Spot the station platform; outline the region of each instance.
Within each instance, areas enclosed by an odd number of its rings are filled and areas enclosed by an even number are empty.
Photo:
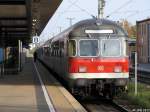
[[[61,85],[38,61],[35,64],[33,61],[32,56],[26,58],[26,62],[25,62],[23,70],[19,74],[15,75],[6,75],[2,78],[0,78],[0,112],[86,112],[86,111],[74,97],[62,86]]]
[[[137,67],[138,71],[150,72],[150,63],[146,64],[144,64],[138,63]],[[129,69],[134,70],[135,66],[134,68],[134,65],[129,67],[131,68]]]
[[[138,64],[138,70],[150,72],[150,63],[146,64]]]

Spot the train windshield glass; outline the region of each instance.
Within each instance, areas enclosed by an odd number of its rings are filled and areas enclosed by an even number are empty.
[[[119,57],[121,54],[121,41],[117,39],[108,39],[110,40],[106,39],[103,39],[102,42],[101,50],[102,54],[101,52],[102,56],[107,57]]]
[[[77,55],[76,54],[76,41],[74,40],[69,40],[68,47],[68,53],[70,57]]]
[[[79,43],[79,53],[80,51],[79,55],[82,56],[97,56],[98,54],[98,50],[99,52],[98,47],[98,40],[80,40]]]

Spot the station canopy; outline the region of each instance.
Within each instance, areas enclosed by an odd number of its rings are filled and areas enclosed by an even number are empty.
[[[40,34],[46,25],[49,20],[55,12],[56,10],[59,6],[62,1],[63,0],[0,0],[0,47],[15,46],[19,45],[18,44],[18,40],[21,40],[23,43],[23,45],[28,45],[28,43],[30,43],[32,39],[31,37],[35,35],[40,35]]]

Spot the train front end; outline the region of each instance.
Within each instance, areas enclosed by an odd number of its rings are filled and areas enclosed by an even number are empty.
[[[112,96],[119,90],[125,90],[129,76],[129,65],[127,45],[127,35],[121,27],[115,23],[107,20],[98,20],[90,22],[88,20],[86,25],[86,23],[85,23],[76,29],[70,34],[70,38],[68,42],[69,65],[69,76],[72,81],[71,81],[70,85],[71,85],[73,89],[73,93],[87,94],[91,94],[93,91],[96,92],[101,93],[106,96]]]

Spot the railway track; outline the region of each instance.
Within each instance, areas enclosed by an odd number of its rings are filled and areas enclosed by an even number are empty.
[[[85,108],[88,112],[131,112],[129,111],[123,107],[112,101],[104,99],[105,98],[87,98],[89,99],[85,99],[81,101],[79,101]]]
[[[138,71],[138,81],[142,83],[150,85],[150,72],[149,71],[139,70]],[[132,69],[134,68],[130,69],[130,75],[132,79],[134,76],[134,69]]]
[[[97,97],[99,98],[95,97],[96,98],[90,97],[92,98],[87,98],[83,100],[77,98],[77,99],[80,103],[87,111],[88,112],[131,112],[127,110],[121,106],[112,101],[108,100],[105,99],[100,97],[101,98]],[[65,88],[66,86],[65,82],[64,82],[55,75],[54,76]],[[48,68],[45,64],[40,61],[44,66],[45,67],[53,74],[55,74],[52,70]]]

